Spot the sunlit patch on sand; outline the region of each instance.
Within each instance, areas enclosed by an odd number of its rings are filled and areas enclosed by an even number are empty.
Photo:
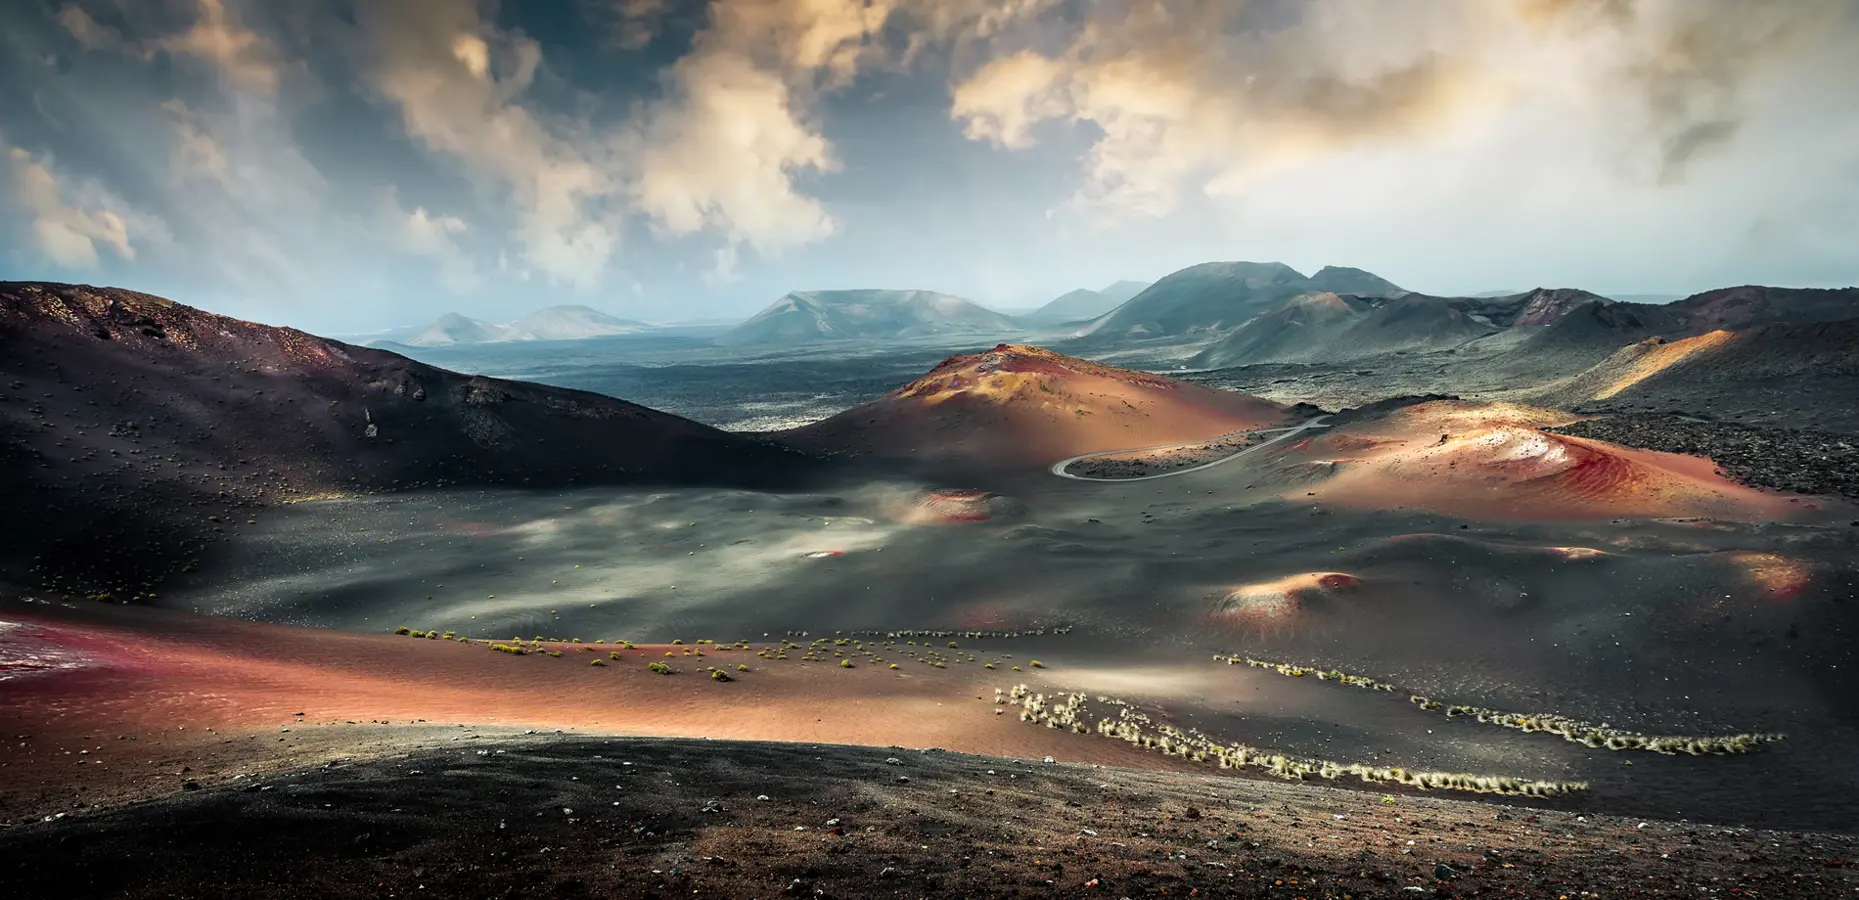
[[[46,629],[0,619],[0,682],[80,668],[90,662],[87,657],[75,649],[55,641]]]
[[[1525,556],[1548,556],[1559,559],[1572,560],[1600,559],[1614,555],[1608,551],[1586,546],[1545,546],[1522,543],[1476,539],[1445,533],[1428,532],[1393,535],[1383,539],[1383,543],[1436,545],[1436,549],[1443,551],[1477,548],[1490,551]]]
[[[1009,498],[980,489],[937,489],[908,494],[897,494],[886,498],[882,504],[888,517],[904,524],[914,525],[961,524],[1020,518],[1022,506]]]
[[[1747,580],[1776,600],[1792,599],[1811,585],[1811,574],[1807,566],[1800,561],[1770,552],[1738,551],[1730,554],[1731,563],[1738,568]]]
[[[1265,634],[1296,629],[1301,625],[1309,604],[1322,598],[1352,592],[1361,587],[1357,576],[1336,572],[1314,572],[1294,575],[1232,589],[1216,600],[1214,615],[1216,621],[1230,628]]]
[[[1708,516],[1741,521],[1792,519],[1809,512],[1785,498],[1738,485],[1716,473],[1709,459],[1641,450],[1538,430],[1572,420],[1566,413],[1518,405],[1441,402],[1416,405],[1354,428],[1357,433],[1330,435],[1312,442],[1312,453],[1335,448],[1339,441],[1358,439],[1374,441],[1345,467],[1324,459],[1333,474],[1316,489],[1317,502],[1370,507],[1409,507],[1483,518],[1586,518]],[[1312,492],[1310,460],[1306,459],[1297,484],[1285,497],[1298,500]]]
[[[933,521],[954,522],[985,521],[993,517],[990,510],[990,501],[994,499],[994,494],[976,489],[947,489],[929,492],[920,500],[920,506],[925,516]]]
[[[822,559],[845,556],[845,551],[838,549],[814,551],[806,554],[806,557],[810,559]]]
[[[1067,689],[1096,693],[1113,694],[1124,698],[1197,696],[1220,691],[1230,685],[1230,680],[1223,681],[1219,672],[1200,666],[1192,668],[1119,666],[1078,668],[1067,666],[1063,672]]]
[[[1544,428],[1570,424],[1579,418],[1563,411],[1509,402],[1477,403],[1450,401],[1438,401],[1410,406],[1391,413],[1379,424],[1388,429],[1416,428],[1434,430],[1447,434],[1500,425],[1528,428]]]
[[[1635,346],[1643,351],[1614,381],[1594,395],[1595,399],[1610,398],[1700,352],[1723,346],[1731,340],[1733,333],[1728,330],[1719,330],[1668,343],[1645,343]]]

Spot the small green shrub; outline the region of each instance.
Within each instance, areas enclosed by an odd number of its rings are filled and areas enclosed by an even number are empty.
[[[727,673],[720,669],[716,669],[711,671],[711,678],[716,681],[723,682],[728,682],[733,680]]]
[[[604,660],[598,658],[590,659],[590,666],[599,667],[604,667],[606,664]]]
[[[841,659],[839,665],[843,668],[853,668],[854,666],[853,662],[848,658],[846,659]]]
[[[648,665],[648,669],[653,672],[658,674],[667,675],[672,674],[673,670],[669,665],[661,662],[653,662]]]
[[[400,626],[393,630],[393,634],[405,636],[410,634],[411,630],[405,626]]]

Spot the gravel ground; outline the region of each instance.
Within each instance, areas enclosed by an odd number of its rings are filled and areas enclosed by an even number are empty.
[[[539,738],[316,768],[231,788],[207,787],[132,807],[0,830],[0,875],[10,897],[882,897],[1190,897],[1357,898],[1427,896],[1530,897],[1859,897],[1854,837],[1649,821],[1218,776],[1191,776],[898,749],[653,739]]]
[[[1815,430],[1769,428],[1721,422],[1704,422],[1684,417],[1641,415],[1584,420],[1552,431],[1652,450],[1710,457],[1726,475],[1748,485],[1811,495],[1837,495],[1859,500],[1859,437]]]

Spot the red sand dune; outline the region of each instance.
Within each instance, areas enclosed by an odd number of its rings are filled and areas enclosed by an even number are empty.
[[[1280,424],[1288,419],[1285,408],[1258,398],[1073,358],[1035,347],[1003,344],[983,353],[948,358],[927,375],[883,397],[820,422],[780,434],[788,445],[811,451],[950,462],[996,469],[1025,469],[1085,453],[1202,440],[1237,431]]]
[[[1811,512],[1785,495],[1764,493],[1735,483],[1718,474],[1710,459],[1644,450],[1541,431],[1573,418],[1555,411],[1515,405],[1440,401],[1405,408],[1384,418],[1311,439],[1305,447],[1282,454],[1294,461],[1332,463],[1330,478],[1315,489],[1315,502],[1371,508],[1415,507],[1480,518],[1511,519],[1707,516],[1740,521],[1793,520]],[[1303,485],[1286,496],[1307,501],[1310,485]]]

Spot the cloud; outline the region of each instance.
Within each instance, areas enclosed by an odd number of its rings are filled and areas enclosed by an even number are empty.
[[[1637,132],[1654,154],[1659,180],[1675,183],[1689,165],[1734,140],[1745,114],[1747,87],[1780,61],[1833,43],[1854,52],[1853,0],[1808,0],[1787,4],[1751,4],[1728,0],[1510,0],[1505,3],[1428,5],[1317,0],[1297,5],[1194,0],[1153,0],[1093,7],[1052,47],[1003,53],[955,81],[949,113],[968,137],[1019,150],[1033,145],[1036,125],[1053,119],[1083,123],[1096,131],[1073,204],[1102,213],[1160,216],[1175,210],[1185,189],[1231,194],[1315,159],[1389,143],[1442,145],[1479,132],[1532,103],[1584,108],[1617,132]]]
[[[280,55],[270,40],[245,26],[223,0],[194,0],[196,19],[184,31],[135,41],[115,28],[98,22],[87,10],[75,4],[65,4],[56,15],[59,22],[86,50],[118,53],[147,61],[160,52],[193,58],[214,65],[229,86],[263,96],[275,96],[280,80]]]
[[[1061,91],[1060,79],[1066,75],[1065,64],[1032,51],[1022,51],[990,62],[956,89],[952,97],[951,116],[964,123],[964,132],[969,139],[990,141],[1005,148],[1022,149],[1032,145],[1031,128],[1037,123],[1064,116],[1070,110],[1070,98]]]
[[[655,38],[663,20],[669,14],[669,0],[619,0],[613,5],[615,39],[622,49],[637,50],[648,46]]]
[[[714,0],[706,26],[694,39],[692,51],[674,63],[667,77],[668,95],[650,108],[637,138],[639,170],[636,204],[659,229],[676,236],[708,230],[723,234],[727,247],[717,254],[713,280],[733,280],[741,245],[769,257],[834,235],[838,225],[819,201],[796,186],[805,175],[836,171],[839,165],[817,119],[814,106],[822,93],[846,86],[864,65],[883,58],[877,39],[892,11],[882,0]]]
[[[83,8],[74,4],[68,4],[60,9],[57,17],[60,24],[87,50],[139,54],[143,52],[117,29],[99,23]]]
[[[590,133],[585,122],[551,121],[525,103],[525,95],[543,62],[540,44],[524,35],[505,32],[482,19],[471,0],[379,0],[361,8],[373,90],[396,107],[407,135],[428,150],[454,159],[481,187],[505,193],[518,213],[515,234],[528,264],[551,281],[589,289],[598,284],[620,241],[620,224],[611,204],[623,187],[623,174],[606,141]]]
[[[137,252],[130,239],[129,227],[123,214],[104,206],[94,205],[87,210],[66,200],[64,187],[48,166],[20,147],[9,147],[7,152],[13,191],[16,201],[32,216],[31,231],[36,248],[49,262],[70,269],[93,269],[101,264],[97,248],[99,242],[123,260],[134,260]]]
[[[483,279],[471,259],[458,244],[455,236],[470,230],[464,220],[455,216],[431,214],[421,205],[408,212],[400,205],[396,191],[390,187],[383,195],[379,210],[381,228],[389,240],[406,252],[436,260],[439,266],[441,284],[456,293],[467,293],[483,284]]]
[[[214,65],[231,86],[268,96],[276,93],[279,81],[277,51],[268,40],[242,25],[234,14],[228,11],[224,0],[197,0],[198,18],[187,31],[157,39],[152,46],[170,53],[190,56]]]

